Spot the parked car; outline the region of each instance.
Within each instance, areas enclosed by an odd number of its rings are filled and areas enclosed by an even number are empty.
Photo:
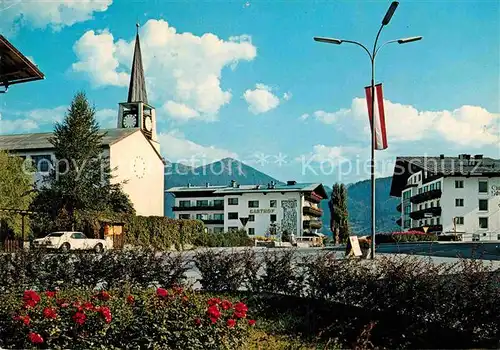
[[[82,232],[72,232],[62,231],[60,232],[52,232],[43,238],[35,239],[33,242],[35,248],[43,247],[49,249],[58,249],[62,251],[77,250],[93,250],[98,253],[99,253],[108,248],[106,240],[100,239],[95,239],[87,238]]]

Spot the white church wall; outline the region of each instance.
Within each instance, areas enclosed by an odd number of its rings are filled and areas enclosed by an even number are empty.
[[[164,165],[162,161],[151,145],[140,131],[138,131],[110,146],[110,165],[112,169],[117,168],[113,173],[116,177],[112,181],[121,183],[126,182],[123,186],[124,192],[128,194],[138,215],[151,216],[164,216]]]

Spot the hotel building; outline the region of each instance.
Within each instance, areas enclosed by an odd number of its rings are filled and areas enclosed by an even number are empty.
[[[285,231],[296,236],[318,233],[322,226],[321,219],[322,211],[319,207],[320,201],[328,197],[322,184],[301,184],[294,181],[289,181],[285,184],[277,184],[272,182],[267,185],[240,185],[233,180],[230,185],[224,186],[191,186],[170,188],[166,192],[173,194],[175,198],[175,204],[173,210],[177,219],[195,219],[202,220],[210,232],[224,232],[241,229],[245,229],[249,235],[263,236],[276,230],[277,233]]]
[[[391,188],[391,196],[400,197],[400,202],[397,208],[401,215],[397,223],[405,230],[417,230],[431,232],[440,235],[458,235],[464,241],[481,241],[500,240],[500,159],[485,158],[481,155],[472,156],[467,154],[462,154],[457,157],[446,157],[442,155],[438,157],[397,157]]]

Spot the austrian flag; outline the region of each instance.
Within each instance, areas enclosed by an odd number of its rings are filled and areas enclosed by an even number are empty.
[[[388,148],[386,128],[385,119],[384,104],[382,88],[382,84],[376,84],[375,87],[375,99],[374,103],[375,115],[374,123],[375,133],[375,150],[383,150]],[[365,91],[368,108],[369,120],[371,127],[371,121],[373,116],[371,100],[372,96],[371,91],[371,86],[367,86],[369,87],[365,87]]]

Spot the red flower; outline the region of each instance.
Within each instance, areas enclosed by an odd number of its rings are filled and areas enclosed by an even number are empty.
[[[227,300],[223,300],[221,304],[221,306],[223,310],[227,310],[231,308],[232,307],[232,303],[231,302]]]
[[[129,295],[127,298],[127,303],[131,305],[134,304],[135,300],[133,295]]]
[[[200,318],[196,318],[195,320],[194,318],[194,323],[198,326],[202,325],[201,324],[201,319]]]
[[[53,308],[47,307],[45,309],[44,307],[43,313],[44,317],[48,319],[55,319],[57,317],[57,313],[56,312]]]
[[[21,321],[25,324],[23,325],[29,326],[30,323],[30,319],[29,315],[24,315],[26,316],[18,316],[14,317],[14,320],[17,321]]]
[[[175,286],[172,288],[175,294],[181,294],[183,292],[183,288],[179,286]]]
[[[248,308],[244,303],[240,302],[239,302],[234,305],[234,309],[235,311],[233,317],[240,318],[245,318],[248,310]]]
[[[39,344],[44,342],[44,340],[41,336],[40,334],[36,333],[30,332],[28,336],[30,341],[34,344]]]
[[[187,302],[188,300],[188,298],[185,294],[182,299],[184,301],[182,302]]]
[[[101,291],[97,296],[98,299],[105,301],[109,300],[111,297],[109,293],[105,291]]]
[[[85,302],[84,304],[83,302],[82,309],[85,310],[93,310],[94,308],[93,304],[90,302]]]
[[[236,326],[236,321],[233,319],[228,319],[226,324],[228,324],[226,325],[230,328],[234,328],[235,324]]]
[[[82,325],[84,324],[86,320],[86,316],[85,314],[81,312],[78,312],[74,314],[72,318],[73,318],[74,322],[80,325]]]
[[[65,308],[69,306],[69,304],[67,303],[63,303],[59,306],[62,308]]]
[[[105,320],[106,323],[110,323],[112,319],[111,311],[110,311],[109,307],[105,306],[102,306],[96,309],[96,311],[98,311]]]
[[[35,307],[38,303],[40,301],[40,297],[35,291],[31,290],[26,290],[24,293],[23,298],[24,304],[25,302],[25,307]]]
[[[221,300],[218,298],[210,298],[207,302],[209,306],[217,305],[221,303]]]
[[[54,291],[46,291],[45,294],[47,298],[54,298],[56,294],[56,292]]]
[[[207,310],[207,315],[213,323],[216,323],[221,314],[216,304],[211,306],[209,306]]]
[[[252,319],[248,320],[249,327],[250,326],[254,326],[256,322],[255,320]]]
[[[161,288],[157,288],[157,289],[156,293],[158,297],[165,298],[168,296],[168,291],[165,289]]]

